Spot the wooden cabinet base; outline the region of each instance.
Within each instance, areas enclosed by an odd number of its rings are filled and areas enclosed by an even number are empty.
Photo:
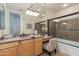
[[[34,48],[35,46],[34,51],[34,55],[38,55],[42,54],[43,50],[42,52],[43,48],[42,43],[42,38],[37,38],[36,40],[35,38]]]
[[[43,42],[42,38],[34,38],[36,39],[32,39],[28,40],[30,39],[21,41],[13,42],[5,43],[0,45],[0,56],[31,56],[36,55],[34,56],[39,55],[42,53],[43,46],[42,48],[42,40]]]
[[[33,46],[29,44],[23,44],[25,45],[21,45],[21,52],[20,50],[21,54],[19,55],[24,56],[32,56],[33,54]]]
[[[18,55],[17,48],[19,47],[13,47],[11,48],[10,48],[3,50],[0,51],[0,56],[17,56]]]
[[[27,40],[21,42],[23,43],[20,45],[19,52],[21,53],[18,53],[22,56],[33,56],[33,42],[34,41],[30,40],[25,41]]]

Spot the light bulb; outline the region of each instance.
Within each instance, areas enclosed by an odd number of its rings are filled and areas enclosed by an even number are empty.
[[[38,14],[36,11],[35,16],[39,16],[39,12]]]
[[[30,14],[30,10],[28,10],[24,13],[29,14]]]
[[[33,11],[31,11],[29,15],[32,15],[33,17]]]
[[[39,16],[39,13],[37,13],[37,16]]]
[[[36,16],[36,12],[35,13],[34,11],[33,16]]]

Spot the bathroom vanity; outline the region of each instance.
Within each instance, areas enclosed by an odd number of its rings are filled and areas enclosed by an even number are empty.
[[[8,39],[0,40],[0,56],[33,56],[36,55],[34,56],[39,55],[43,52],[42,49],[43,49],[42,46],[43,38],[41,37],[37,37],[29,38],[25,37],[25,38],[18,37],[16,38],[12,38]]]

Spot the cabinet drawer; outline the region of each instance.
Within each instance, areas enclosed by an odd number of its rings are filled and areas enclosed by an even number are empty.
[[[22,43],[20,44],[24,44],[31,43],[34,41],[32,40],[25,40],[20,42]]]
[[[5,49],[0,51],[0,56],[17,56],[18,54],[18,49],[17,51],[18,47],[10,47],[12,48]]]
[[[42,38],[36,38],[35,41],[36,43],[38,41],[42,41]]]
[[[15,51],[17,50],[17,47],[10,47],[12,48],[3,49],[5,50],[0,50],[2,52],[7,52],[10,51],[8,52]]]
[[[19,45],[19,42],[10,42],[12,43],[8,43],[0,44],[0,50],[3,49],[9,48],[12,47]]]

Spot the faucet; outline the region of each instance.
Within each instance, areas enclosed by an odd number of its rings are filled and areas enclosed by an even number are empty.
[[[1,38],[0,39],[4,39],[4,30],[2,28],[1,33]]]

